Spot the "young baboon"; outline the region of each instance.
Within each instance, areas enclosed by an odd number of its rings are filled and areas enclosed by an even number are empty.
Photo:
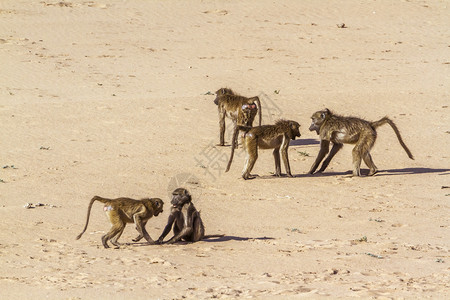
[[[249,98],[237,95],[230,89],[226,88],[222,88],[216,91],[217,96],[213,102],[218,106],[219,118],[220,132],[219,130],[220,140],[220,147],[225,144],[224,138],[225,132],[225,117],[231,118],[235,130],[237,125],[241,125],[252,126],[257,112],[259,116],[259,126],[261,126],[261,115],[262,113],[260,100],[257,96]],[[252,110],[252,114],[247,114],[248,118],[245,122],[244,119],[245,113],[242,111],[248,109]]]
[[[288,156],[289,141],[301,136],[299,129],[300,126],[298,122],[289,120],[279,120],[273,125],[266,125],[254,127],[238,126],[234,133],[232,148],[230,158],[227,167],[226,172],[228,172],[233,159],[235,146],[235,136],[238,132],[240,130],[244,131],[243,144],[246,151],[246,160],[243,171],[242,176],[245,179],[249,179],[253,178],[250,174],[258,157],[258,147],[261,149],[274,149],[273,154],[275,162],[275,176],[281,176],[281,171],[280,152],[281,152],[287,175],[287,176],[292,177]]]
[[[329,151],[329,145],[332,141],[333,146],[328,156],[324,161],[318,172],[322,172],[326,169],[334,155],[342,148],[344,143],[356,144],[352,152],[353,158],[353,176],[361,176],[360,170],[361,160],[363,160],[369,168],[369,176],[373,175],[378,171],[370,155],[370,151],[374,144],[377,136],[376,128],[387,123],[392,127],[401,145],[410,159],[414,159],[410,151],[403,141],[397,126],[388,117],[384,117],[378,121],[371,122],[355,117],[344,117],[333,114],[329,109],[315,112],[311,117],[312,121],[309,131],[316,131],[321,140],[319,153],[308,174],[313,174],[322,160]]]
[[[163,212],[163,206],[164,202],[158,198],[145,198],[140,200],[136,200],[128,198],[124,198],[110,199],[94,196],[89,203],[87,215],[86,224],[83,230],[76,238],[78,240],[86,230],[89,222],[91,208],[94,202],[98,201],[105,204],[104,209],[112,226],[109,232],[102,237],[102,243],[105,248],[109,248],[108,239],[117,249],[120,245],[118,240],[123,232],[127,223],[134,223],[139,234],[133,241],[136,242],[144,238],[148,241],[149,244],[155,244],[155,243],[147,232],[145,226],[148,220],[153,216],[157,216]]]
[[[166,242],[172,244],[181,240],[192,242],[196,242],[204,238],[205,234],[205,228],[199,213],[191,201],[192,200],[191,196],[187,190],[183,188],[177,188],[172,193],[172,198],[171,202],[172,206],[167,225],[165,227],[161,235],[157,241],[159,243],[163,243],[163,241],[166,236],[171,230],[173,227],[174,236]]]

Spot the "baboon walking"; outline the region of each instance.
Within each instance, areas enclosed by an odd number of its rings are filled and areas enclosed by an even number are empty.
[[[109,248],[108,241],[110,240],[112,244],[118,248],[121,244],[117,242],[124,230],[127,223],[134,223],[139,234],[133,241],[136,242],[144,238],[146,239],[149,244],[155,244],[155,243],[147,232],[145,228],[146,223],[151,217],[159,215],[163,210],[163,206],[164,202],[158,198],[146,198],[138,200],[127,198],[108,199],[97,196],[94,196],[89,203],[88,208],[86,222],[84,229],[76,238],[78,240],[86,230],[89,222],[91,208],[94,202],[98,201],[105,204],[104,209],[112,225],[110,231],[102,237],[102,243],[105,248]]]
[[[218,105],[219,119],[220,131],[219,129],[220,141],[219,145],[222,146],[225,144],[224,138],[225,132],[225,117],[231,118],[235,130],[237,125],[253,126],[253,122],[256,115],[258,112],[259,120],[259,125],[261,125],[261,115],[262,113],[260,100],[257,96],[249,98],[237,95],[230,89],[226,88],[222,88],[216,91],[217,96],[213,102]],[[251,114],[247,112],[251,110]]]
[[[254,127],[240,126],[238,125],[234,133],[232,148],[230,158],[227,167],[226,172],[228,172],[233,159],[235,146],[235,136],[237,136],[239,130],[244,131],[243,144],[246,151],[246,159],[242,175],[243,179],[250,179],[254,178],[250,174],[258,157],[258,148],[263,149],[274,149],[273,154],[275,162],[275,176],[281,176],[281,170],[280,151],[286,171],[288,177],[292,177],[288,156],[289,141],[301,136],[299,129],[300,125],[296,121],[286,120],[279,120],[273,125],[266,125]]]
[[[329,144],[333,142],[333,146],[328,156],[324,161],[318,172],[323,172],[327,167],[334,156],[343,146],[343,143],[356,144],[352,152],[353,158],[353,176],[361,176],[360,170],[361,160],[363,160],[369,168],[369,176],[373,175],[377,172],[377,168],[374,163],[370,154],[370,151],[376,140],[377,135],[376,128],[385,124],[389,124],[394,131],[400,144],[407,154],[410,159],[414,159],[410,151],[403,141],[399,131],[397,127],[393,121],[386,117],[374,122],[370,122],[356,117],[344,117],[333,114],[329,109],[315,112],[311,117],[312,121],[309,131],[316,131],[319,136],[321,141],[319,153],[308,174],[313,174],[325,156],[329,151]]]

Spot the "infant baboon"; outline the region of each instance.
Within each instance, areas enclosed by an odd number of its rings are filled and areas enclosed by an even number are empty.
[[[259,125],[261,125],[261,113],[262,113],[260,100],[257,96],[249,98],[237,95],[230,89],[226,88],[222,88],[216,91],[217,96],[213,102],[218,106],[219,118],[220,132],[219,130],[220,138],[220,144],[222,147],[225,143],[224,139],[225,131],[225,117],[231,118],[235,130],[237,125],[253,126],[252,125],[257,112],[259,116]],[[250,110],[253,112],[247,115],[248,119],[244,121],[245,114],[244,110]]]
[[[172,244],[181,240],[192,242],[196,242],[204,238],[205,234],[205,228],[199,213],[191,201],[191,196],[187,190],[183,188],[178,188],[173,191],[171,203],[172,205],[171,211],[168,220],[168,222],[157,242],[162,243],[167,234],[170,232],[173,226],[174,236],[165,243]]]
[[[333,146],[327,158],[326,158],[318,172],[322,172],[326,169],[334,155],[343,147],[343,143],[355,144],[353,151],[353,176],[361,176],[360,168],[362,158],[369,168],[369,176],[374,175],[378,170],[373,162],[370,151],[376,140],[377,135],[376,128],[387,123],[392,127],[401,145],[406,152],[409,158],[414,159],[412,154],[403,141],[399,131],[393,121],[386,117],[374,122],[370,122],[356,117],[344,117],[333,114],[329,109],[315,112],[311,117],[312,121],[309,131],[316,131],[321,140],[320,151],[308,174],[313,174],[322,160],[329,151],[329,145],[332,141]]]
[[[273,154],[275,162],[275,176],[281,176],[281,172],[280,151],[281,153],[286,170],[287,176],[292,177],[288,156],[289,141],[301,136],[299,129],[300,126],[298,122],[289,120],[279,120],[273,125],[266,125],[254,127],[238,126],[234,133],[232,148],[229,162],[227,166],[226,172],[228,172],[232,162],[234,154],[235,144],[234,140],[239,130],[244,131],[243,144],[246,151],[246,160],[243,171],[242,176],[245,179],[249,179],[253,178],[250,174],[258,157],[258,147],[261,149],[274,149]]]
[[[139,235],[132,241],[136,242],[143,238],[147,240],[149,244],[155,244],[155,243],[147,232],[145,226],[148,220],[153,216],[157,216],[163,212],[163,201],[158,198],[145,198],[140,200],[136,200],[128,198],[124,198],[110,199],[94,196],[89,203],[87,215],[86,224],[82,232],[77,236],[77,240],[81,237],[86,230],[89,222],[91,208],[94,202],[98,201],[105,204],[104,209],[112,226],[109,232],[102,237],[102,243],[105,248],[109,248],[107,243],[109,239],[116,248],[120,246],[118,240],[123,232],[127,223],[135,223]]]

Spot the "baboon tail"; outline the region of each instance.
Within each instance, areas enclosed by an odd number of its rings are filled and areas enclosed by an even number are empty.
[[[261,103],[259,97],[254,97],[257,99],[255,99],[258,105],[258,112],[259,122],[259,126],[261,126],[262,118],[262,110]]]
[[[229,161],[226,168],[225,172],[228,172],[231,166],[234,155],[234,153],[236,145],[236,139],[239,132],[239,129],[240,125],[237,125],[233,134],[232,141],[232,147]]]
[[[407,154],[409,158],[414,160],[414,158],[411,152],[403,141],[400,132],[394,122],[387,117],[383,117],[382,119],[370,123],[372,127],[376,129],[378,127],[383,125],[387,123],[388,124],[391,126],[395,133],[397,137],[399,142]]]
[[[236,128],[233,134],[232,142],[232,146],[230,158],[226,169],[225,172],[228,172],[231,166],[234,155],[234,153],[236,145],[236,141],[238,133],[242,130],[242,131],[246,132],[246,133],[252,129],[253,128],[249,126],[237,125],[236,124]]]
[[[98,196],[94,196],[90,201],[90,202],[88,206],[87,217],[85,226],[83,230],[76,238],[76,240],[80,239],[82,235],[83,235],[86,230],[88,226],[90,215],[91,210],[92,206],[95,201],[101,201],[99,202],[105,203],[106,201],[107,200]]]

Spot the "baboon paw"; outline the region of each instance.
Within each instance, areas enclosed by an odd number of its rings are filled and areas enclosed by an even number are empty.
[[[374,176],[377,172],[378,174],[378,170],[372,170],[374,171],[370,171],[368,175],[369,176]]]

